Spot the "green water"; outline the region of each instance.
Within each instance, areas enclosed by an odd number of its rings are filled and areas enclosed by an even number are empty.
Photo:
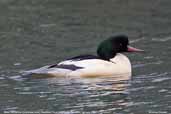
[[[171,63],[170,59],[171,53],[171,0],[165,0],[99,0],[0,0],[0,112],[11,111],[30,111],[35,112],[48,111],[52,113],[62,113],[66,114],[85,113],[95,113],[134,114],[167,114],[171,113],[171,69]],[[132,78],[127,82],[116,82],[111,80],[95,79],[68,79],[64,78],[32,79],[28,79],[24,80],[19,78],[20,72],[40,67],[49,64],[56,63],[67,58],[82,54],[95,54],[97,46],[101,41],[114,34],[128,34],[131,45],[146,50],[146,53],[140,54],[126,54],[130,59],[133,66],[133,71]]]

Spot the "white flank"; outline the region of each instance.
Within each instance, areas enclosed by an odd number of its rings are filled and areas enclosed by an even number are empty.
[[[67,76],[71,77],[75,76],[84,77],[90,77],[107,76],[112,76],[126,74],[129,78],[131,75],[131,65],[129,59],[124,55],[119,53],[113,58],[109,60],[111,61],[107,61],[98,59],[90,59],[78,61],[67,60],[59,63],[59,65],[74,65],[79,67],[83,67],[82,69],[78,69],[74,71],[68,69],[60,68],[47,68],[50,66],[46,66],[38,69],[27,71],[27,73],[40,74],[47,74],[55,76]]]

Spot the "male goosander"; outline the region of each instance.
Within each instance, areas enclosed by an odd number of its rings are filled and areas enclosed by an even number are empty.
[[[76,76],[83,77],[89,77],[108,76],[112,76],[126,74],[130,76],[131,76],[131,65],[129,59],[124,55],[120,53],[125,52],[141,52],[144,50],[134,48],[130,46],[129,45],[128,37],[124,35],[116,35],[118,36],[113,36],[108,39],[107,39],[100,43],[100,44],[97,49],[97,56],[93,55],[83,55],[74,57],[61,62],[56,64],[50,65],[45,66],[38,69],[27,71],[25,72],[31,74],[45,75],[61,77],[62,76],[72,77]]]

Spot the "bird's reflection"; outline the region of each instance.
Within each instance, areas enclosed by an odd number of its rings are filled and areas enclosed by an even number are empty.
[[[24,75],[24,80],[25,79],[31,81],[33,79],[43,79],[45,83],[52,85],[70,85],[71,88],[74,85],[78,85],[76,84],[82,85],[79,87],[86,87],[87,90],[95,89],[96,90],[114,90],[112,91],[116,93],[121,92],[125,92],[130,83],[129,84],[131,77],[131,73],[126,73],[128,74],[122,74],[111,76],[106,76],[88,77],[76,77],[78,76],[72,77],[54,77],[47,75],[34,75],[28,76]],[[20,76],[20,78],[23,77],[23,76]],[[17,78],[14,79],[18,79],[18,75]]]
[[[64,77],[53,78],[49,78],[48,77],[47,82],[52,85],[55,84],[63,83],[63,85],[68,84],[72,85],[70,86],[75,85],[79,83],[79,85],[86,87],[87,90],[93,90],[91,89],[98,90],[113,90],[113,92],[117,93],[121,92],[125,92],[125,91],[129,85],[129,82],[131,78],[131,76],[128,72],[128,74],[117,75],[113,76],[109,76],[93,77],[94,78],[86,77],[76,77],[72,78],[68,77],[62,78]]]
[[[69,109],[82,108],[86,107],[93,110],[95,109],[104,108],[106,109],[103,111],[109,112],[113,110],[113,111],[123,109],[129,105],[128,97],[129,95],[128,88],[130,85],[131,74],[123,74],[121,75],[110,76],[92,77],[94,78],[86,77],[56,77],[52,78],[46,77],[41,76],[41,78],[30,78],[22,80],[24,84],[23,86],[18,88],[20,88],[19,93],[28,94],[32,93],[32,94],[40,96],[44,96],[44,99],[47,99],[48,102],[52,102],[51,99],[54,99],[54,104],[58,105],[59,101],[60,103],[61,101],[62,107],[69,107]],[[29,90],[23,89],[29,87],[30,89]],[[66,103],[67,101],[67,106],[65,105]],[[14,77],[17,78],[19,77]]]

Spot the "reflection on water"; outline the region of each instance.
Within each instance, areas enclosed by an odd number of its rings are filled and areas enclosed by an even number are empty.
[[[163,107],[164,112],[168,112],[165,110],[170,110],[169,106],[168,108],[169,103],[168,99],[170,98],[170,93],[169,88],[167,85],[171,79],[171,78],[165,75],[170,75],[167,72],[158,74],[160,73],[155,72],[155,73],[141,75],[137,76],[132,79],[120,79],[118,80],[114,77],[85,78],[56,78],[34,79],[23,79],[19,76],[15,76],[9,79],[10,84],[6,85],[1,84],[2,87],[7,88],[14,92],[20,98],[12,97],[8,98],[8,102],[6,106],[2,110],[10,111],[11,110],[30,110],[35,111],[35,109],[44,110],[43,106],[44,107],[48,107],[48,111],[56,111],[66,113],[71,113],[69,112],[75,113],[88,112],[101,113],[122,112],[126,113],[137,112],[142,113],[141,109],[146,107],[147,111],[144,112],[148,113],[151,111],[157,111],[158,107]],[[26,96],[33,97],[31,104],[26,98]],[[29,104],[21,106],[20,103],[22,104],[27,101]],[[162,97],[162,102],[160,99],[156,100],[156,96],[158,98]],[[36,103],[42,103],[42,105],[36,105]],[[17,101],[14,106],[10,104],[12,104]],[[14,84],[16,82],[15,86],[10,86]],[[146,99],[142,98],[146,97]]]
[[[55,84],[59,82],[64,82],[64,84],[67,82],[72,84],[75,83],[81,83],[87,87],[86,89],[89,90],[93,89],[98,90],[113,90],[113,92],[123,92],[126,88],[128,85],[129,80],[127,74],[123,74],[125,75],[120,75],[113,77],[112,76],[108,77],[107,76],[103,77],[89,78],[63,78],[61,79],[65,81],[62,81],[58,79],[60,78],[51,79],[47,79],[48,83],[53,84]]]
[[[3,111],[17,111],[21,110],[34,111],[47,111],[43,109],[48,106],[48,111],[53,111],[67,113],[73,113],[88,112],[101,113],[122,112],[126,113],[137,112],[141,113],[142,112],[141,108],[145,108],[147,109],[146,113],[149,113],[149,111],[162,111],[157,107],[162,107],[163,111],[170,112],[165,110],[170,110],[169,105],[170,93],[169,89],[168,84],[171,79],[168,72],[160,73],[155,72],[153,73],[134,76],[130,79],[122,79],[122,81],[120,77],[118,81],[116,77],[110,77],[88,78],[55,78],[35,79],[23,78],[20,76],[13,76],[9,78],[3,76],[1,79],[0,85],[4,88],[2,92],[6,95],[2,98],[7,98],[0,101],[5,105],[0,109]],[[9,91],[14,94],[6,96]],[[41,105],[37,105],[37,103],[41,103]],[[31,99],[27,99],[28,96]],[[133,68],[137,69],[138,67]],[[158,100],[155,98],[159,98]],[[162,102],[161,98],[162,96]]]
[[[27,96],[32,96],[40,98],[38,99],[43,99],[47,102],[51,104],[52,102],[53,106],[52,105],[51,109],[59,111],[63,111],[70,112],[71,110],[74,112],[78,112],[82,111],[86,112],[91,110],[95,108],[96,112],[108,112],[116,110],[120,110],[128,104],[126,99],[129,93],[127,89],[130,85],[129,80],[122,79],[120,78],[118,81],[116,77],[111,77],[89,78],[57,78],[35,79],[19,79],[22,77],[16,76],[13,77],[9,79],[11,82],[20,83],[15,87],[11,89],[16,90],[16,94],[22,97]],[[20,110],[21,106],[15,108],[13,107],[9,108],[8,106],[2,110]],[[23,107],[29,110],[32,110],[28,108],[30,107]],[[123,75],[119,77],[125,77]],[[59,108],[54,108],[54,107],[58,107]],[[20,102],[22,101],[20,98]]]

